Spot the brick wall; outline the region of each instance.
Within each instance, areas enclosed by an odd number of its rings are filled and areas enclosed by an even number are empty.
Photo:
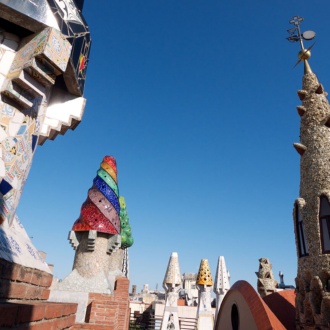
[[[19,329],[40,330],[67,329],[73,326],[75,321],[75,314],[77,310],[77,304],[67,303],[59,303],[39,302],[33,301],[35,302],[8,303],[0,303],[0,329]]]
[[[52,282],[53,276],[51,274],[32,268],[13,263],[0,258],[0,301],[13,299],[36,300],[47,300],[49,296],[49,288]]]
[[[81,329],[128,330],[130,312],[129,309],[129,280],[124,277],[117,277],[116,280],[114,293],[110,295],[109,294],[91,293],[89,295],[89,303],[86,315],[86,324],[75,324],[74,329],[76,330]]]

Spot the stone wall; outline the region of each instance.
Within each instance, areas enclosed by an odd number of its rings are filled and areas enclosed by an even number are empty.
[[[313,73],[306,73],[303,78],[303,89],[297,92],[303,104],[297,107],[298,112],[301,117],[300,142],[294,145],[301,157],[300,197],[295,201],[294,222],[298,260],[298,274],[296,280],[296,301],[297,321],[302,329],[328,329],[330,320],[330,271],[329,267],[330,261],[330,253],[322,248],[322,241],[320,223],[320,197],[323,195],[330,199],[330,150],[329,146],[330,136],[329,124],[330,108],[323,87]]]

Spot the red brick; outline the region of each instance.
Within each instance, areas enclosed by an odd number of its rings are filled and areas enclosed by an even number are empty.
[[[39,298],[39,299],[43,300],[47,300],[48,299],[50,294],[50,290],[42,288],[41,290],[41,294]]]
[[[11,265],[12,269],[11,280],[17,280],[19,279],[22,266],[14,263]]]
[[[70,303],[66,303],[63,307],[63,315],[75,314],[77,311],[78,304]]]
[[[50,330],[49,325],[47,325],[43,322],[38,323],[30,324],[28,328],[30,330],[46,330],[44,329]]]
[[[16,280],[19,281],[27,283],[31,283],[32,273],[33,275],[33,269],[28,267],[21,266],[18,271],[17,273]]]
[[[50,330],[61,329],[56,325],[58,325],[59,319],[55,319],[51,320],[45,320],[30,324],[28,329],[31,330]]]
[[[23,283],[15,282],[10,282],[9,285],[8,289],[7,298],[12,298],[21,299],[25,298],[26,294],[27,284]]]
[[[82,324],[76,323],[71,330],[79,330],[83,329],[98,330],[113,330],[116,329],[112,326],[102,325],[91,324]],[[123,329],[125,329],[124,327]]]
[[[14,324],[17,315],[18,305],[16,304],[11,304],[3,303],[5,304],[0,304],[0,326],[8,326]]]
[[[42,277],[42,273],[41,271],[37,269],[33,269],[33,273],[31,277],[31,284],[38,285],[40,285],[40,282]]]
[[[109,312],[103,311],[94,311],[95,318],[96,317],[105,317],[109,315]]]
[[[64,308],[62,303],[47,303],[46,309],[45,312],[45,318],[47,319],[51,319],[55,318],[60,317],[62,316],[62,312]]]
[[[41,320],[44,318],[45,310],[45,304],[43,303],[34,303],[30,304],[21,304],[18,309],[17,317],[16,322],[19,323],[23,323]]]
[[[56,326],[57,324],[58,329],[63,329],[68,328],[74,325],[75,321],[75,315],[68,315],[70,316],[66,316],[59,319],[58,320]]]
[[[47,287],[47,288],[51,286],[53,278],[53,275],[45,272],[43,272],[40,283],[40,286]]]
[[[95,313],[103,313],[108,309],[104,308],[96,308],[92,307],[92,311],[90,312]]]
[[[39,287],[34,285],[28,284],[26,284],[26,289],[25,298],[28,299],[37,299],[41,296],[42,292],[42,289]]]

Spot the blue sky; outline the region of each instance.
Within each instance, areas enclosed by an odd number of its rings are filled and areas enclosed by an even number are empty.
[[[67,237],[104,156],[112,155],[117,159],[119,191],[125,197],[135,243],[130,250],[130,279],[141,291],[143,283],[148,283],[150,288],[161,287],[171,251],[178,252],[181,272],[197,272],[202,258],[208,258],[214,277],[218,256],[223,255],[231,275],[231,284],[243,278],[255,286],[259,257],[270,258],[277,281],[279,271],[283,271],[286,284],[294,284],[297,266],[292,215],[293,202],[299,195],[299,156],[291,144],[299,141],[299,117],[295,107],[300,104],[296,91],[301,88],[303,65],[294,68],[300,45],[287,42],[289,20],[295,15],[303,16],[302,31],[314,30],[317,34],[310,65],[326,89],[330,90],[330,45],[329,2],[325,0],[275,1],[156,0],[96,1],[85,0],[84,15],[89,25],[93,40],[85,91],[87,103],[83,120],[77,129],[46,143],[37,150],[17,213],[37,248],[48,253],[47,261],[55,265],[54,275],[63,279],[71,270],[74,254]]]

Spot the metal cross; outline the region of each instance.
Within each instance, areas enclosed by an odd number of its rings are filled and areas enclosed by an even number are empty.
[[[296,16],[292,16],[294,17],[289,21],[290,24],[294,24],[296,27],[294,31],[294,28],[293,28],[287,31],[291,36],[286,39],[290,41],[291,42],[301,41],[300,42],[301,48],[303,51],[304,47],[300,30],[300,22],[301,22],[305,19],[302,17]],[[297,34],[292,34],[297,31]]]
[[[297,16],[293,16],[293,18],[288,22],[291,24],[293,24],[297,26],[298,28],[300,24],[300,22],[304,20],[304,18]]]

